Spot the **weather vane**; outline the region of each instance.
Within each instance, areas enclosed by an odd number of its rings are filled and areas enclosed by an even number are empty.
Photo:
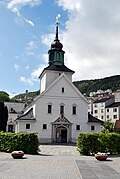
[[[62,16],[59,14],[58,14],[56,16],[56,24],[60,23],[59,22],[59,18]]]

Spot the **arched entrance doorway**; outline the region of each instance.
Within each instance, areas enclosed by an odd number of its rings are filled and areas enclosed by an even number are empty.
[[[56,142],[61,143],[67,143],[67,129],[63,126],[59,127],[57,127],[56,130]]]
[[[71,142],[71,137],[72,131],[71,133],[72,129],[72,123],[70,122],[69,121],[67,118],[62,115],[55,120],[55,121],[51,123],[52,125],[52,132],[51,141],[54,142],[63,143],[67,143]]]

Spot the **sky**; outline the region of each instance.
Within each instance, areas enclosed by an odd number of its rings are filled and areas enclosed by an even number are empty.
[[[72,70],[74,70],[73,81],[77,81],[89,79],[95,79],[107,77],[107,76],[120,75],[120,0],[100,0],[102,1],[94,0],[0,0],[0,91],[7,91],[11,96],[16,94],[23,93],[27,90],[30,91],[37,91],[40,87],[39,76],[43,69],[48,66],[48,51],[55,36],[55,27],[56,15],[60,14],[61,16],[59,20],[59,39],[63,45],[63,49],[65,52],[65,65]]]

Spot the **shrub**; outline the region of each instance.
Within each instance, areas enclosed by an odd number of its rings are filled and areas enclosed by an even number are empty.
[[[80,152],[81,153],[85,155],[93,154],[99,152],[111,152],[109,153],[113,154],[115,153],[120,154],[120,134],[116,133],[104,133],[100,132],[102,133],[80,133],[77,140],[77,147]]]
[[[0,151],[3,152],[11,152],[15,150],[21,150],[25,152],[23,153],[30,154],[36,154],[38,149],[39,144],[37,134],[35,133],[11,133],[5,132],[7,133],[1,132],[0,133]]]
[[[80,133],[77,140],[77,145],[79,152],[84,154],[87,155],[95,153],[98,149],[99,145],[99,143],[98,139],[99,133]]]

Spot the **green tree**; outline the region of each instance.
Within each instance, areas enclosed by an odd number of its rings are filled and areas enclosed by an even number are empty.
[[[4,105],[4,102],[0,102],[0,131],[4,131],[5,133],[7,124],[8,118],[8,111],[7,106]]]
[[[0,91],[0,101],[5,102],[9,102],[10,101],[9,94],[3,91]]]
[[[114,124],[111,120],[107,120],[106,122],[105,120],[102,130],[102,132],[114,132]]]

